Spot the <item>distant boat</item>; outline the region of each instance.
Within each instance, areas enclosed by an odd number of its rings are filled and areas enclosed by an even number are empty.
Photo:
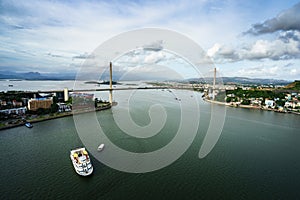
[[[97,151],[102,151],[104,147],[104,144],[100,144],[97,149]]]
[[[13,85],[11,84],[9,84],[8,87],[13,87]]]
[[[27,128],[32,128],[33,126],[30,122],[26,122],[25,125]]]
[[[70,151],[70,157],[72,161],[73,166],[77,174],[81,175],[82,176],[87,176],[93,173],[93,168],[90,157],[89,157],[88,153],[84,147],[82,148],[80,148],[73,150]]]

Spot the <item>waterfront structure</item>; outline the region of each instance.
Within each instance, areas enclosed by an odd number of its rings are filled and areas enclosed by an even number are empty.
[[[250,98],[250,104],[254,106],[261,106],[262,102],[262,99],[256,98]]]
[[[1,113],[10,114],[15,114],[20,115],[25,114],[27,109],[25,108],[27,107],[22,107],[18,108],[14,108],[10,109],[0,110]]]
[[[15,100],[13,100],[12,103],[14,107],[19,107],[23,106],[23,103],[21,102],[19,102]]]
[[[82,109],[91,109],[91,110],[95,108],[95,104],[93,100],[94,98],[94,94],[87,93],[75,92],[70,95],[72,98],[72,108],[73,110]]]
[[[69,97],[68,88],[64,88],[64,100],[65,102],[69,100]]]
[[[48,109],[50,108],[53,102],[53,99],[51,98],[36,98],[34,99],[30,99],[28,102],[28,110],[35,111],[39,109],[39,108]]]
[[[72,110],[70,105],[68,105],[65,103],[57,103],[58,107],[58,112],[67,112]]]
[[[274,107],[275,103],[274,100],[266,99],[265,101],[265,105],[269,107]]]
[[[294,109],[298,107],[299,109],[300,107],[300,102],[292,101],[289,101],[285,102],[285,103],[284,107],[289,108],[293,108]]]

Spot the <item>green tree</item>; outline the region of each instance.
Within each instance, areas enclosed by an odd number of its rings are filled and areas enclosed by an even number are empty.
[[[244,100],[240,103],[243,105],[250,105],[251,101],[247,99],[242,99]]]
[[[56,113],[58,111],[59,105],[58,107],[57,103],[53,103],[50,108],[50,113]]]
[[[95,101],[94,105],[95,103],[95,107],[98,107],[98,98],[95,98],[94,103]]]
[[[277,100],[279,101],[276,101],[277,106],[279,106],[283,107],[285,105],[285,101],[281,100]]]
[[[229,103],[234,99],[231,97],[227,97],[226,100],[227,103]]]
[[[36,110],[36,114],[41,115],[48,114],[49,113],[49,109],[39,108]]]

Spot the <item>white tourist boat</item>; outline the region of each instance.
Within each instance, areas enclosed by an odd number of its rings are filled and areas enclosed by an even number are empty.
[[[100,144],[97,149],[98,151],[102,151],[104,147],[104,144]]]
[[[85,148],[77,148],[79,149],[71,150],[70,153],[70,157],[75,170],[79,175],[83,176],[87,176],[93,173],[93,168],[90,157],[89,157],[88,153]]]

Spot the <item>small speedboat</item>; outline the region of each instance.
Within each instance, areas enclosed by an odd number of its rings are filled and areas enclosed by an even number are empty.
[[[30,122],[26,122],[25,125],[27,128],[32,128],[33,126]]]
[[[93,173],[93,168],[90,157],[89,157],[88,153],[84,147],[82,148],[75,149],[70,151],[70,157],[72,161],[73,166],[77,174],[81,175],[82,176],[87,176]]]
[[[97,149],[97,151],[102,151],[104,147],[104,144],[100,144]]]

